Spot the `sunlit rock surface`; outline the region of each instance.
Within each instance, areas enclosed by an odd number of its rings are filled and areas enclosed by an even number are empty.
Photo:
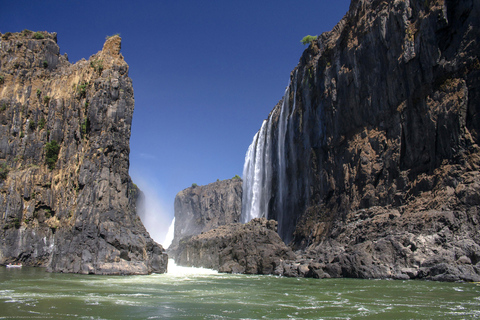
[[[60,55],[55,33],[25,31],[21,33],[6,33],[1,35],[0,50],[0,163],[2,170],[0,181],[0,263],[21,262],[25,265],[47,267],[49,271],[102,274],[143,274],[166,271],[167,257],[162,247],[151,239],[136,213],[136,201],[138,190],[128,175],[130,133],[134,103],[132,82],[128,75],[128,66],[120,53],[121,39],[118,35],[107,39],[102,50],[87,60],[83,59],[74,64],[69,63],[67,57]]]

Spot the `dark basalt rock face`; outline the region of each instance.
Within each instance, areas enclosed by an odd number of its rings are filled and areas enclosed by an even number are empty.
[[[177,264],[186,266],[205,267],[228,273],[263,274],[280,274],[283,270],[284,260],[295,259],[295,255],[290,248],[286,246],[277,233],[277,222],[273,220],[267,220],[263,218],[251,220],[248,224],[233,223],[221,226],[217,228],[189,238],[183,238],[180,242],[178,251],[175,260]]]
[[[280,236],[303,254],[299,258],[306,269],[318,271],[318,276],[377,278],[424,278],[436,280],[480,281],[480,147],[480,2],[472,0],[451,1],[435,0],[386,1],[372,0],[353,0],[349,11],[333,30],[323,34],[308,47],[292,74],[287,94],[273,110],[266,121],[264,139],[256,153],[270,158],[266,162],[273,164],[264,183],[265,218],[278,220]],[[287,274],[298,275],[296,268]],[[243,177],[245,185],[250,177]]]
[[[2,172],[0,180],[0,263],[21,262],[25,265],[47,267],[49,271],[102,274],[145,274],[166,271],[167,257],[162,247],[151,239],[136,213],[137,188],[128,176],[129,158],[129,142],[134,103],[132,82],[128,75],[128,66],[120,53],[121,39],[117,36],[109,37],[101,51],[72,65],[65,56],[60,56],[55,33],[24,31],[20,33],[6,33],[2,35],[0,45],[0,161]]]
[[[174,258],[179,242],[184,238],[194,236],[226,224],[239,222],[241,213],[242,187],[242,179],[230,179],[215,182],[204,186],[193,186],[182,191],[176,195],[174,205],[175,215],[174,238],[172,244],[169,248],[169,252]]]

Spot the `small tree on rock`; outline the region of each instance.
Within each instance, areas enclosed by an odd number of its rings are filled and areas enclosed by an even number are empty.
[[[60,146],[58,144],[55,140],[51,140],[53,141],[46,143],[45,147],[46,155],[46,163],[50,170],[53,170],[58,159],[58,155],[60,150]]]
[[[309,45],[318,38],[316,37],[318,36],[314,36],[308,35],[304,37],[301,41],[301,42],[303,45],[307,45],[307,44]]]

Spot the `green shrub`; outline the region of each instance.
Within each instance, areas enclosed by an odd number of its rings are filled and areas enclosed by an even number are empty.
[[[6,103],[3,103],[0,109],[1,112],[5,111],[7,107]]]
[[[231,179],[241,179],[241,177],[237,175],[236,175]]]
[[[85,82],[84,83],[77,85],[76,89],[77,93],[77,97],[80,99],[82,98],[86,98],[86,92],[88,84],[89,83]]]
[[[48,104],[51,99],[48,95],[44,97],[43,101],[47,106]]]
[[[2,181],[6,179],[8,175],[9,171],[9,169],[6,163],[2,162],[4,163],[0,163],[0,181]]]
[[[58,155],[60,150],[60,146],[58,144],[55,140],[51,140],[53,141],[46,143],[45,147],[46,155],[46,164],[50,170],[53,170],[58,159]]]
[[[194,188],[198,186],[196,183],[192,183],[192,186],[190,187]]]
[[[2,75],[0,75],[0,84],[3,84],[4,82],[5,77]]]
[[[36,32],[33,36],[33,38],[38,40],[43,39],[44,39],[44,35],[42,33],[38,32]]]
[[[81,126],[81,132],[84,137],[89,131],[90,129],[90,123],[88,117],[86,117],[82,123]]]
[[[44,117],[42,116],[39,121],[38,124],[39,129],[41,130],[45,127],[46,121]]]
[[[36,125],[35,121],[31,120],[33,121],[29,121],[29,128],[31,131],[35,131],[36,127]]]
[[[13,221],[13,226],[17,229],[21,228],[20,227],[20,222],[18,218],[14,218]]]
[[[48,67],[48,63],[45,59],[42,64],[44,68],[47,68]]]
[[[39,89],[37,89],[36,94],[39,99],[40,97],[42,93],[43,92]]]
[[[104,68],[103,64],[103,60],[97,59],[90,62],[90,66],[99,74],[101,74]]]
[[[316,37],[318,36],[314,36],[308,35],[304,37],[301,41],[301,42],[303,45],[307,45],[307,44],[309,45],[318,38]]]

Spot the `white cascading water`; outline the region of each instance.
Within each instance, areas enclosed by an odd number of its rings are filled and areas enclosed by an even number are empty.
[[[173,242],[174,236],[175,216],[170,225],[164,241],[163,246],[166,249],[168,249],[172,242]]]
[[[249,177],[248,181],[244,182],[243,190],[242,209],[242,222],[245,223],[255,218],[261,217],[265,215],[264,206],[262,202],[265,197],[264,190],[262,190],[264,187],[266,182],[264,178],[265,156],[265,151],[264,153],[266,139],[268,139],[267,134],[267,119],[262,124],[260,131],[256,134],[247,152],[244,165],[243,177]]]
[[[252,211],[253,185],[253,172],[255,169],[255,158],[254,154],[256,150],[256,144],[259,133],[257,132],[254,137],[252,142],[247,151],[245,158],[243,173],[243,184],[242,207],[241,222],[246,223],[252,219]]]
[[[274,133],[272,116],[279,112],[275,110],[270,115],[268,119],[263,121],[261,128],[254,137],[251,145],[250,145],[246,154],[243,173],[242,223],[245,223],[255,218],[264,217],[269,218],[269,206],[272,196],[276,195],[277,202],[276,203],[277,219],[281,228],[285,207],[285,198],[290,196],[289,188],[291,187],[287,182],[287,161],[294,161],[295,155],[293,151],[293,125],[289,119],[292,118],[296,105],[296,95],[297,71],[293,79],[294,88],[293,97],[293,105],[290,107],[290,85],[286,89],[283,101],[280,106],[280,115],[278,121],[278,125]],[[274,160],[278,163],[276,175],[277,179],[277,186],[276,190],[272,190],[273,171]],[[273,134],[278,137],[275,156],[272,151]]]
[[[287,117],[288,113],[286,110],[288,107],[289,94],[290,90],[287,88],[281,109],[278,127],[277,155],[278,159],[278,189],[277,191],[279,196],[278,199],[278,208],[283,209],[283,205],[284,199],[286,195],[286,167],[285,146],[285,138],[287,125]],[[279,215],[278,220],[283,220]],[[279,221],[280,226],[282,221]]]

